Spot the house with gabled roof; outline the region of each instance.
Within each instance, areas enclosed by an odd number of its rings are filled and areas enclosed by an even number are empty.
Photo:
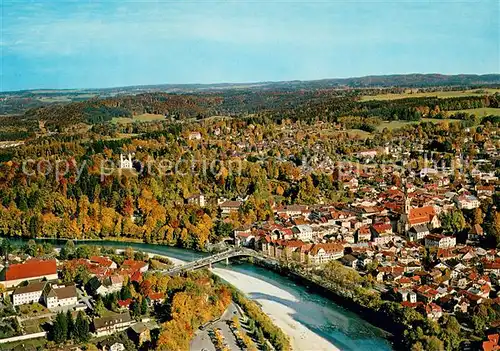
[[[98,318],[94,318],[92,326],[93,326],[93,330],[98,337],[115,333],[115,332],[122,331],[128,328],[133,322],[129,312],[128,311],[118,314],[114,314],[109,316]]]
[[[43,293],[43,299],[47,307],[50,309],[63,306],[75,306],[78,302],[78,298],[76,289],[75,285],[61,286],[54,285],[54,286],[47,285]]]

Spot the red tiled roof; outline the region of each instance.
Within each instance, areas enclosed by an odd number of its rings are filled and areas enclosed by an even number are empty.
[[[126,269],[139,270],[145,266],[147,265],[147,263],[140,261],[130,260],[128,259],[124,261],[121,267],[121,268]]]
[[[151,300],[160,300],[164,298],[165,298],[165,294],[161,292],[157,293],[155,293],[151,292],[148,296]]]
[[[431,206],[426,206],[424,207],[418,208],[414,208],[410,209],[409,217],[409,221],[411,225],[421,224],[430,222],[432,219],[436,214],[434,208]]]
[[[29,260],[24,263],[20,264],[14,264],[7,267],[5,274],[5,281],[12,280],[27,279],[32,278],[55,274],[57,273],[56,260]]]
[[[129,298],[125,300],[118,300],[117,302],[120,307],[127,307],[131,304],[132,300],[133,299]]]
[[[93,262],[97,263],[102,266],[109,267],[113,264],[113,261],[108,258],[99,256],[92,256],[91,258],[90,256],[90,261]]]

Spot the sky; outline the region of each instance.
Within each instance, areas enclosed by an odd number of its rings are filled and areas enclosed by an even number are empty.
[[[476,73],[500,73],[500,1],[471,1],[361,1],[290,1],[262,0],[230,1],[134,0],[40,1],[0,0],[1,56],[0,91],[49,88],[99,88],[131,85],[305,80],[399,73],[440,73],[445,74]]]

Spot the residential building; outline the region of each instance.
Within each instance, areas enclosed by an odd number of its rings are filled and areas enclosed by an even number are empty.
[[[48,282],[42,281],[44,282],[29,282],[27,286],[19,287],[13,292],[12,297],[13,306],[17,306],[32,303],[39,302],[42,296],[44,289]]]
[[[366,226],[361,226],[357,231],[356,243],[357,242],[367,242],[371,240],[371,232],[370,227]]]
[[[132,339],[136,344],[140,346],[149,341],[151,341],[150,329],[148,327],[145,323],[140,322],[135,324],[130,327],[130,332]]]
[[[205,196],[202,194],[195,194],[197,195],[193,195],[187,198],[187,203],[190,204],[194,204],[200,207],[204,207],[205,205]]]
[[[222,212],[222,215],[228,215],[231,213],[238,212],[239,208],[241,207],[242,203],[241,201],[225,201],[219,204],[219,206]]]
[[[111,269],[115,269],[117,268],[117,264],[109,258],[100,256],[93,256],[89,259],[92,264],[97,264],[101,267],[103,267]]]
[[[116,332],[122,331],[127,329],[131,325],[133,321],[131,317],[129,311],[122,313],[104,317],[98,318],[94,318],[93,323],[93,329],[98,337],[112,334]]]
[[[411,241],[418,241],[423,239],[430,233],[429,229],[426,224],[418,224],[416,225],[411,227],[409,231],[408,232],[408,239]]]
[[[456,204],[459,209],[464,209],[469,210],[474,209],[480,206],[480,201],[475,196],[462,194],[462,195],[456,197],[455,200]]]
[[[341,259],[342,264],[348,267],[356,269],[357,265],[358,267],[358,262],[357,258],[350,254],[346,254],[348,255],[344,255]]]
[[[300,225],[296,225],[296,226],[292,228],[292,230],[296,238],[296,239],[304,241],[312,241],[313,237],[313,231],[311,225],[302,224]]]
[[[446,236],[438,234],[430,234],[425,237],[425,247],[428,248],[448,248],[455,247],[456,245],[456,238],[451,236]]]
[[[343,257],[344,253],[344,249],[342,245],[338,243],[328,243],[326,244],[314,244],[308,252],[307,254],[308,258],[310,264],[321,264],[327,262],[331,260],[335,260]]]

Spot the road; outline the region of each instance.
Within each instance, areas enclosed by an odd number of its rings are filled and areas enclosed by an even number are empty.
[[[242,319],[242,316],[237,308],[234,303],[231,303],[223,314],[219,319],[212,323],[208,325],[202,330],[198,330],[195,335],[190,345],[190,350],[195,351],[205,350],[206,351],[217,351],[211,340],[209,335],[209,331],[215,329],[220,329],[224,336],[225,341],[227,344],[230,350],[235,351],[242,349],[237,345],[234,335],[229,328],[227,321],[230,321],[235,315]]]

